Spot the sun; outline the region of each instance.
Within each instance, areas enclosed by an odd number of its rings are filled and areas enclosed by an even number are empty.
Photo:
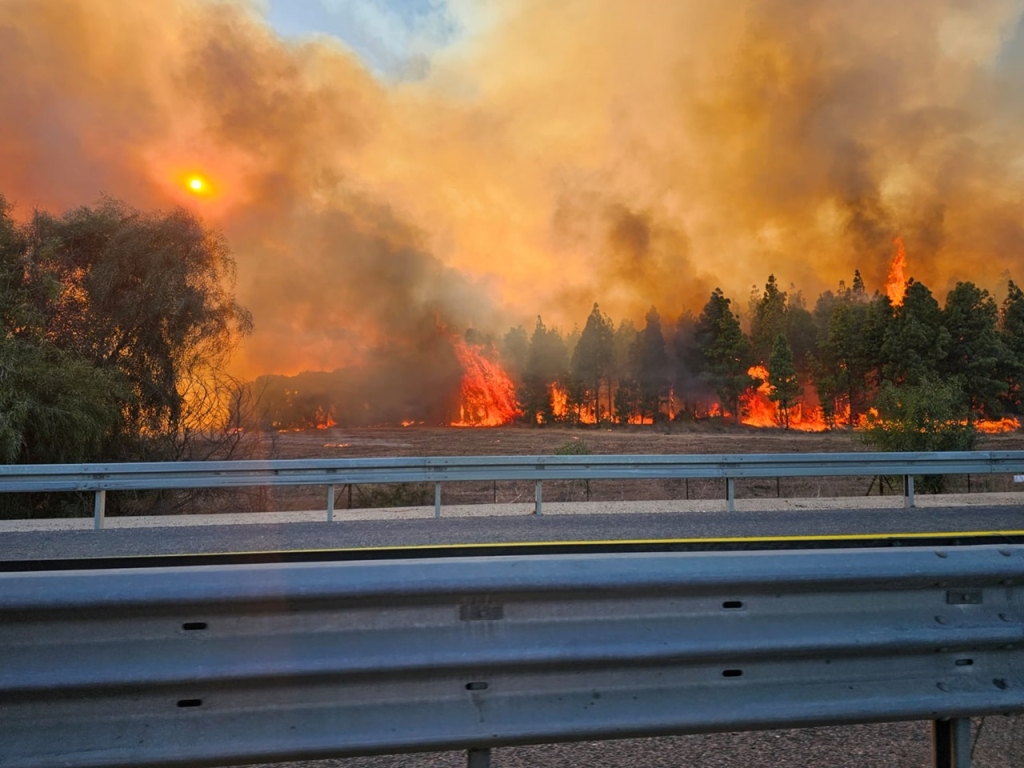
[[[188,179],[187,184],[188,188],[197,193],[202,192],[206,187],[206,182],[201,177],[193,176]]]

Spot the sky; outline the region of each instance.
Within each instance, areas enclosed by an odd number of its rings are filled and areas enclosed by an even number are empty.
[[[61,211],[112,196],[144,210],[187,207],[225,237],[237,261],[237,297],[254,314],[255,330],[235,359],[241,375],[327,370],[379,357],[414,359],[428,338],[472,328],[499,336],[518,323],[532,331],[538,317],[566,331],[584,323],[595,301],[611,318],[640,324],[654,305],[668,324],[685,311],[697,313],[717,286],[742,310],[773,273],[783,289],[812,303],[860,270],[870,292],[883,286],[898,236],[905,243],[909,275],[929,285],[941,303],[958,280],[972,280],[999,294],[1009,278],[1024,282],[1024,0],[732,0],[501,0],[0,0],[0,76],[0,121],[0,191],[23,218],[36,208]]]
[[[349,0],[268,0],[265,12],[267,20],[285,38],[300,38],[319,35],[331,35],[352,49],[369,68],[379,76],[392,80],[420,79],[425,75],[432,54],[456,42],[465,31],[457,12],[442,0],[364,0],[360,2]]]

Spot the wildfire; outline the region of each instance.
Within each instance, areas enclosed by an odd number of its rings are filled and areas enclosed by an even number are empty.
[[[763,366],[752,366],[748,371],[748,375],[762,381],[757,387],[748,389],[741,397],[741,412],[745,415],[740,419],[743,424],[756,427],[779,427],[782,423],[778,404],[770,399],[773,389],[768,382],[769,371]],[[789,428],[794,430],[812,432],[826,431],[827,427],[822,411],[813,392],[806,386],[801,400],[791,405],[789,409]]]
[[[983,420],[975,422],[975,428],[980,432],[987,434],[998,434],[1012,432],[1020,429],[1020,423],[1018,419],[1011,417],[1005,417],[999,420]]]
[[[563,421],[570,418],[570,409],[568,391],[557,383],[550,386],[550,396],[552,408],[552,413],[556,420]],[[597,423],[597,417],[592,405],[574,405],[576,423],[592,425]]]
[[[486,357],[481,346],[468,344],[462,338],[456,337],[452,340],[454,350],[463,370],[460,397],[460,418],[450,425],[460,427],[499,426],[510,422],[520,414],[515,397],[515,388],[509,376],[498,363]]]
[[[886,293],[893,305],[898,306],[902,304],[906,289],[907,280],[905,274],[907,260],[902,237],[896,236],[893,241],[897,249],[892,261],[885,287]]]

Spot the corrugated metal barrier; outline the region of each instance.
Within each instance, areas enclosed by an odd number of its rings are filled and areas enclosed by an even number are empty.
[[[1024,711],[1024,546],[1004,545],[813,551],[586,554],[0,572],[0,766],[203,766],[465,748],[473,765],[487,765],[488,748],[500,745],[918,719],[936,721],[936,766],[967,766],[969,716]]]
[[[441,483],[468,481],[535,481],[535,513],[542,513],[542,483],[546,480],[653,479],[724,478],[727,507],[732,512],[735,498],[734,480],[741,478],[846,476],[871,475],[904,476],[905,506],[914,507],[914,476],[942,474],[1011,474],[1024,471],[1024,451],[977,451],[940,453],[852,453],[702,455],[608,455],[437,457],[142,463],[59,465],[0,465],[0,492],[49,492],[86,491],[95,493],[95,528],[103,528],[106,491],[217,488],[288,485],[327,485],[327,520],[333,519],[335,486],[374,483],[430,482],[435,484],[435,515],[441,515]]]

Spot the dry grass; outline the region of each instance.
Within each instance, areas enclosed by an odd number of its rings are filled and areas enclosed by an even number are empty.
[[[650,427],[561,429],[517,427],[467,429],[422,427],[314,430],[275,434],[262,438],[256,458],[282,459],[348,457],[510,455],[551,455],[571,441],[584,441],[593,454],[696,454],[853,452],[868,450],[856,435],[845,432],[823,433],[801,433],[741,427],[702,427],[682,428]],[[878,479],[871,477],[766,479],[736,481],[737,498],[858,496],[881,493]],[[624,480],[594,481],[589,484],[590,500],[723,499],[725,481],[711,480]],[[521,482],[447,483],[444,487],[444,504],[529,502],[533,497],[533,484]],[[260,508],[280,510],[315,509],[324,505],[323,488],[268,489],[261,499]],[[588,489],[581,482],[546,481],[544,499],[551,501],[586,500]],[[969,479],[972,492],[1020,490],[1009,476],[974,476]],[[1024,450],[1024,432],[982,438],[980,450]],[[352,495],[352,507],[378,505],[381,494],[375,490],[378,501],[367,503],[368,494],[357,489]],[[947,492],[967,492],[968,477],[951,476]],[[348,489],[339,489],[337,505],[345,508],[349,502]],[[881,490],[889,495],[903,492],[894,484]]]

